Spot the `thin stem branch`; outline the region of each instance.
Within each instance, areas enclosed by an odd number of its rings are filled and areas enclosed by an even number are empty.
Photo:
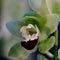
[[[48,52],[47,53],[46,55],[50,57],[51,58],[53,58],[54,57],[52,53]]]
[[[54,56],[53,60],[58,60],[58,28],[55,33],[55,37],[56,39],[54,49]]]

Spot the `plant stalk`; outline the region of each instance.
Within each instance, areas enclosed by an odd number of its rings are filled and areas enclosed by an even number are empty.
[[[58,29],[57,29],[54,35],[55,35],[56,40],[55,43],[53,52],[54,52],[53,55],[54,53],[54,57],[53,60],[58,60]]]

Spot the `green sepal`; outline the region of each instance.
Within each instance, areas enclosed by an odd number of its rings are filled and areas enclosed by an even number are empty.
[[[55,37],[53,36],[41,42],[39,42],[38,47],[38,48],[40,52],[45,54],[46,53],[54,46],[55,42]]]
[[[11,21],[6,24],[6,25],[9,31],[14,35],[20,37],[22,37],[20,32],[20,28],[24,25],[24,22],[18,21]]]

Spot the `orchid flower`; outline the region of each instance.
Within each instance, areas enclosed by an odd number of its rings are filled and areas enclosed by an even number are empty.
[[[19,38],[22,38],[19,43],[16,44],[12,47],[11,48],[8,54],[9,56],[17,58],[22,58],[22,59],[27,57],[27,55],[28,57],[30,53],[34,52],[38,49],[39,52],[43,54],[45,54],[51,58],[55,57],[54,56],[53,54],[48,51],[55,45],[58,45],[56,39],[57,41],[56,36],[57,35],[51,36],[50,35],[55,32],[56,32],[58,24],[59,14],[54,12],[53,14],[53,11],[50,9],[53,8],[49,5],[46,5],[50,3],[49,2],[50,1],[50,2],[52,1],[49,0],[49,1],[47,1],[47,0],[42,1],[42,5],[40,6],[38,3],[38,8],[35,1],[33,0],[29,0],[29,3],[30,7],[35,11],[27,13],[21,18],[24,18],[20,21],[12,21],[7,23],[6,25],[8,29],[11,33]],[[37,3],[39,1],[40,3],[41,0],[37,0]],[[53,2],[55,2],[54,0]],[[53,7],[53,4],[52,5]]]

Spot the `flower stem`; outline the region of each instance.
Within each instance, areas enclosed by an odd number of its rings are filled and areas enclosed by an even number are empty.
[[[58,60],[58,28],[55,33],[55,37],[56,39],[54,49],[54,54],[53,52],[54,56],[53,60]]]
[[[53,54],[49,52],[48,52],[45,54],[51,58],[53,58]]]
[[[54,51],[53,55],[54,53],[54,58],[51,60],[58,60],[58,46],[54,46]]]

